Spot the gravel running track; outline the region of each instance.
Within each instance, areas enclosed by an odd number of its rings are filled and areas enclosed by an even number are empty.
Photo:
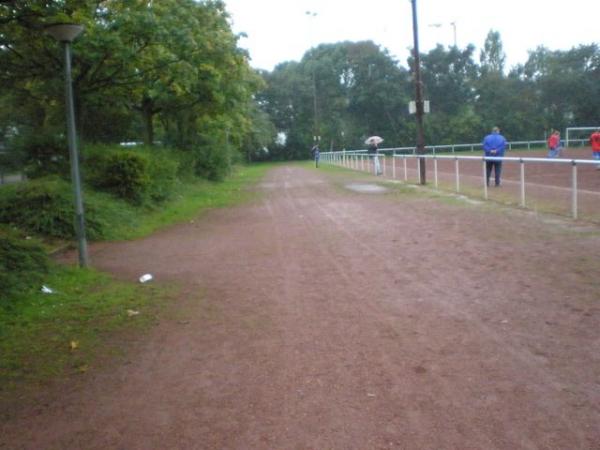
[[[0,427],[0,449],[600,449],[600,227],[567,221],[546,220],[536,214],[485,205],[475,205],[449,197],[415,194],[416,189],[392,187],[385,193],[361,193],[346,188],[348,183],[373,183],[376,178],[357,173],[321,171],[290,165],[275,167],[258,187],[264,194],[253,204],[211,211],[196,220],[133,242],[93,244],[90,249],[93,265],[130,281],[149,271],[158,283],[168,279],[184,286],[175,317],[165,317],[142,342],[132,343],[126,360],[91,368],[85,379],[26,405]]]

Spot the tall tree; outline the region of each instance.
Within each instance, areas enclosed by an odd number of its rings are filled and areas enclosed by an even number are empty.
[[[482,74],[492,73],[503,74],[506,57],[503,48],[501,37],[499,32],[492,30],[490,30],[485,40],[483,49],[480,54],[480,65]]]

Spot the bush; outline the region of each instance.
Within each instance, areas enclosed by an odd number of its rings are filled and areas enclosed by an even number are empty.
[[[32,241],[25,240],[14,233],[2,230],[0,230],[0,307],[6,308],[11,306],[11,302],[18,293],[30,288],[39,286],[49,269],[49,259],[41,245]]]
[[[196,151],[196,162],[195,164],[196,174],[209,180],[214,181],[222,181],[228,174],[230,170],[230,158],[226,148],[215,145],[208,146],[202,147]]]
[[[169,199],[174,190],[178,180],[179,163],[163,151],[156,151],[149,160],[148,173],[149,182],[148,189],[148,197],[154,202],[162,202]]]
[[[74,224],[74,208],[73,195],[70,183],[56,177],[47,177],[19,184],[3,186],[0,190],[0,223],[11,224],[30,232],[57,238],[71,238],[75,237]],[[93,239],[101,237],[103,229],[102,222],[96,218],[99,214],[97,208],[87,200],[84,205],[87,236]]]
[[[86,160],[84,166],[89,183],[95,188],[138,205],[148,201],[160,202],[169,198],[177,181],[177,174],[180,166],[176,158],[167,151],[154,148],[149,149],[143,148],[132,150],[125,150],[106,147],[96,147],[89,149],[89,156]]]
[[[94,159],[96,167],[89,182],[96,188],[136,204],[141,204],[146,196],[150,181],[148,170],[150,164],[146,156],[134,151],[127,150],[123,151],[111,151],[103,155],[97,155]]]
[[[16,152],[23,155],[26,175],[30,178],[39,178],[48,175],[55,174],[68,178],[70,166],[68,147],[66,140],[62,137],[46,132],[40,132],[24,136],[15,140],[15,144]]]

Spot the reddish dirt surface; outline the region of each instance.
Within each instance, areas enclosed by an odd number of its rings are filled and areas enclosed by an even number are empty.
[[[133,281],[142,273],[183,284],[185,290],[176,305],[177,318],[165,318],[144,341],[133,346],[126,361],[91,369],[85,380],[24,408],[0,426],[0,448],[5,449],[584,449],[600,449],[600,260],[600,228],[579,223],[544,220],[535,214],[413,193],[414,189],[394,187],[384,194],[360,194],[344,187],[350,182],[373,182],[375,178],[355,173],[333,173],[280,165],[260,186],[265,196],[254,204],[211,212],[193,223],[177,226],[136,242],[92,245],[93,265]]]

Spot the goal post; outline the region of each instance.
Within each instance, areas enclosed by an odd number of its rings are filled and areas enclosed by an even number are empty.
[[[594,131],[600,129],[600,125],[596,126],[588,127],[566,127],[565,143],[565,147],[568,148],[570,139],[573,140],[573,134],[580,134],[586,131],[590,134]],[[586,140],[590,137],[586,134],[585,138]],[[580,139],[582,138],[577,138]]]

